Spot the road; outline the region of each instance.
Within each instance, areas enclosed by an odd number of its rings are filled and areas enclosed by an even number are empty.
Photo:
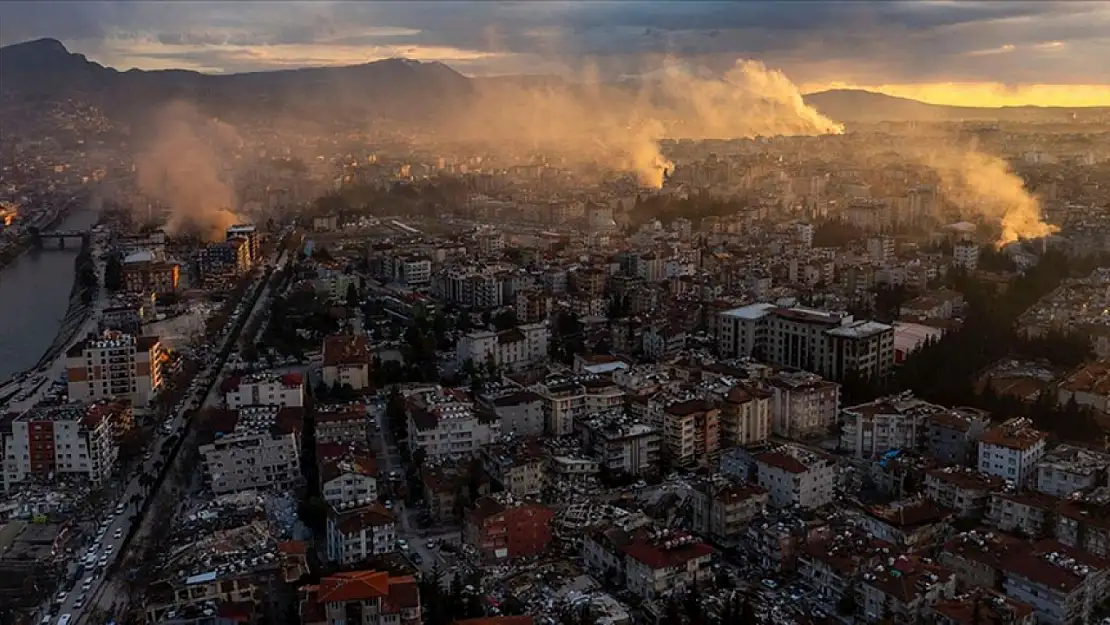
[[[437,565],[442,575],[442,582],[445,586],[450,584],[457,564],[454,553],[443,552],[437,547],[429,547],[429,542],[461,544],[461,533],[457,530],[438,531],[416,529],[413,517],[419,513],[405,506],[403,501],[394,501],[393,511],[397,517],[397,533],[399,544],[405,546],[401,550],[417,568],[429,575]],[[398,479],[404,479],[405,469],[398,449],[385,417],[385,398],[380,396],[368,405],[368,413],[376,428],[373,442],[378,463],[379,476],[390,476],[395,471]],[[419,554],[419,563],[412,555]]]
[[[185,430],[187,412],[203,390],[205,406],[218,397],[219,375],[225,367],[225,362],[217,361],[198,372],[197,379],[203,379],[214,374],[215,382],[206,388],[204,384],[194,387],[181,403],[181,408],[172,415],[172,431],[167,435],[160,427],[151,448],[152,452],[142,463],[139,470],[132,473],[119,500],[125,509],[120,513],[113,513],[109,516],[106,532],[89,546],[89,552],[97,554],[98,562],[96,574],[81,573],[88,579],[77,582],[67,590],[57,614],[70,614],[73,625],[83,622],[95,609],[113,613],[126,602],[127,590],[117,571],[111,579],[103,575],[132,543],[125,543],[132,526],[132,516],[127,512],[133,509],[129,504],[136,495],[140,526],[133,544],[141,544],[141,539],[154,531],[164,530],[163,519],[154,519],[152,514],[140,512],[150,496],[159,496],[175,487],[169,479],[162,481],[162,491],[148,494],[140,481],[141,475],[157,476],[162,454],[156,453],[172,435]],[[223,338],[215,353],[221,353],[231,339],[232,333],[228,332]],[[269,288],[268,282],[255,308],[265,301]],[[280,269],[288,260],[288,254],[283,254],[278,262]],[[171,457],[166,460],[173,466],[178,457]],[[269,276],[263,272],[262,280]],[[91,582],[86,588],[85,581]]]
[[[170,466],[166,468],[166,474],[159,491],[151,494],[156,500],[149,506],[139,522],[139,528],[124,552],[137,551],[155,535],[166,532],[165,519],[149,512],[157,510],[161,502],[181,502],[183,493],[178,481],[171,477],[183,473],[192,474],[195,467],[186,467],[181,459],[187,455],[179,453],[169,459]],[[202,386],[187,397],[177,418],[183,420],[183,415],[196,400],[201,400],[202,406],[209,407],[220,404],[220,385],[228,365],[225,361],[215,361],[199,373],[197,377],[213,376],[213,383],[207,387]],[[118,570],[113,578],[107,579],[94,597],[94,606],[105,612],[121,615],[129,600],[127,584]],[[263,273],[261,278],[267,281],[262,292],[250,310],[240,315],[241,319],[248,319],[262,309],[270,297],[269,274]],[[182,450],[196,444],[193,431],[185,434]],[[289,254],[283,253],[276,263],[276,270],[282,269],[289,260]],[[232,339],[232,333],[225,335],[216,353],[221,353]],[[184,425],[183,421],[174,425]]]

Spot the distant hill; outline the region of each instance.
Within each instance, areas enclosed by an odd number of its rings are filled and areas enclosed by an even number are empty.
[[[0,48],[0,94],[6,102],[33,102],[78,96],[115,111],[137,113],[168,100],[181,99],[192,101],[213,113],[240,112],[277,112],[330,117],[372,110],[385,114],[412,116],[436,113],[460,97],[466,97],[473,89],[469,79],[442,63],[391,59],[350,66],[311,68],[225,75],[214,75],[185,70],[146,71],[140,70],[119,71],[88,60],[82,55],[69,52],[61,42],[53,39],[41,39]]]
[[[169,100],[182,99],[193,102],[213,115],[261,118],[268,113],[282,113],[294,119],[366,119],[380,117],[421,120],[443,119],[460,110],[456,107],[478,92],[493,98],[502,90],[517,88],[577,88],[557,76],[515,76],[470,79],[442,63],[392,59],[351,66],[309,68],[237,74],[215,75],[185,70],[148,71],[138,70],[121,71],[101,65],[69,51],[56,39],[40,39],[0,48],[0,99],[8,111],[14,108],[33,113],[41,102],[74,98],[87,101],[117,116],[134,118]],[[805,100],[830,118],[844,122],[996,120],[1001,121],[1067,121],[1076,116],[1106,115],[1110,109],[1077,109],[1021,107],[1003,109],[941,106],[860,90],[834,90],[806,95]],[[618,88],[633,88],[618,82]]]
[[[945,121],[1068,121],[1074,116],[1079,119],[1108,115],[1110,107],[1089,108],[1037,107],[1032,106],[999,108],[951,106],[931,104],[907,98],[897,97],[864,90],[840,89],[814,93],[804,96],[804,100],[823,114],[838,121],[867,123],[886,121],[898,122],[913,121],[936,122]]]

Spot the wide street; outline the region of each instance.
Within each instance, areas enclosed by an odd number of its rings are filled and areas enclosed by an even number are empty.
[[[156,476],[163,460],[158,452],[169,438],[185,430],[186,414],[204,391],[203,404],[208,405],[218,400],[218,389],[225,362],[216,360],[198,373],[196,379],[214,378],[212,385],[197,384],[190,387],[189,392],[168,420],[172,427],[164,429],[160,427],[147,455],[138,469],[131,474],[118,500],[120,506],[113,509],[103,526],[104,530],[87,549],[86,555],[96,555],[96,568],[81,573],[81,579],[62,596],[54,597],[62,601],[57,613],[61,615],[69,614],[72,624],[86,622],[89,615],[99,611],[117,613],[126,601],[126,587],[119,570],[112,566],[124,553],[142,544],[143,538],[156,529],[164,529],[164,519],[153,519],[149,511],[156,509],[157,505],[144,506],[150,496],[159,497],[169,494],[176,488],[172,480],[164,480],[159,491],[148,494],[142,483],[141,475]],[[134,541],[123,544],[131,529],[137,507],[130,504],[133,497],[137,497],[140,525]],[[252,315],[268,299],[269,283],[248,315]],[[214,353],[219,354],[232,338],[232,333],[227,333]],[[165,459],[176,470],[180,455]],[[283,253],[277,264],[279,270],[287,261],[288,255]],[[263,271],[259,279],[266,279],[269,275]],[[96,323],[93,315],[88,323]],[[192,440],[186,440],[184,444],[192,444]],[[106,578],[105,571],[111,571]]]

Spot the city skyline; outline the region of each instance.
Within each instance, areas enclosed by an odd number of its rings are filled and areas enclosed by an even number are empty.
[[[1110,66],[1099,59],[1110,58],[1110,4],[1106,2],[686,2],[553,2],[506,2],[378,3],[320,2],[241,3],[107,2],[12,2],[0,4],[0,45],[44,37],[58,38],[72,51],[117,69],[184,69],[212,73],[231,73],[364,63],[393,57],[442,62],[467,75],[542,74],[611,79],[654,71],[666,60],[677,60],[700,71],[721,74],[739,59],[756,59],[781,70],[807,93],[832,88],[859,88],[940,104],[986,106],[1023,105],[1110,106]]]

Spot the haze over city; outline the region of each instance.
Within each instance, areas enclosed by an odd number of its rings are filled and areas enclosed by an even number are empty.
[[[0,625],[802,625],[1110,625],[1110,62],[1110,2],[794,1],[712,2],[4,2],[0,4]]]

